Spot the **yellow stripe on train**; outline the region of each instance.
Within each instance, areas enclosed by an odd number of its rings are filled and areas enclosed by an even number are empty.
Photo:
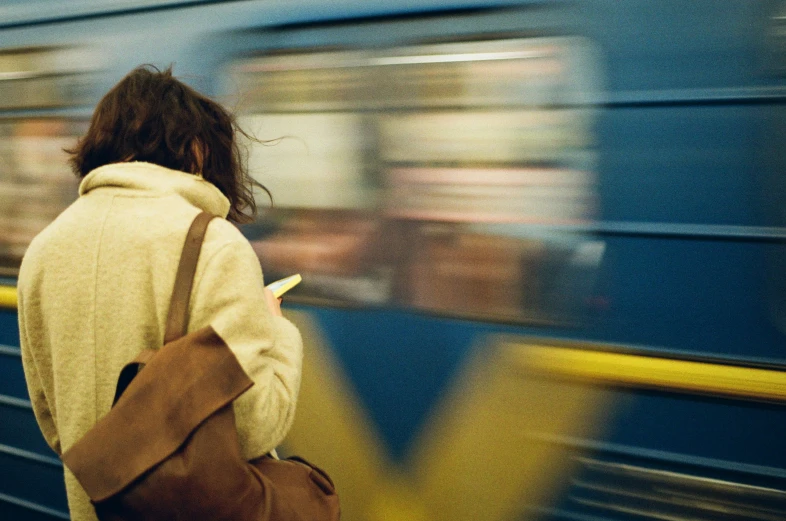
[[[501,342],[501,351],[515,364],[527,371],[547,372],[555,376],[572,378],[614,385],[621,385],[762,400],[786,401],[786,372],[777,370],[734,366],[712,363],[671,359],[596,350],[590,345],[585,348],[577,349],[564,346],[549,346],[512,340]],[[18,302],[16,287],[0,285],[0,308],[16,309]]]
[[[11,286],[0,286],[0,308],[16,309],[18,301],[17,296],[17,291],[15,287]]]
[[[555,377],[573,379],[601,384],[627,386],[768,401],[786,401],[786,371],[656,357],[596,350],[590,345],[586,348],[574,348],[563,346],[548,346],[518,341],[504,342],[502,351],[511,363],[517,364],[522,371],[546,373]]]

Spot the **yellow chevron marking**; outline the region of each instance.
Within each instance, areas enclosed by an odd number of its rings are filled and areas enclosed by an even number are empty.
[[[475,358],[457,378],[449,396],[441,403],[414,445],[410,463],[417,487],[432,519],[446,520],[494,520],[522,519],[521,507],[525,505],[548,504],[572,470],[576,459],[567,447],[542,441],[550,436],[593,438],[606,422],[608,413],[614,410],[611,402],[612,396],[607,390],[521,375],[516,366],[509,365],[499,345],[491,343],[480,348]]]
[[[748,398],[783,400],[786,396],[786,374],[777,371],[673,360],[563,346],[558,347],[500,338],[478,346],[474,356],[454,380],[415,439],[404,461],[394,463],[384,449],[384,444],[322,336],[306,312],[286,313],[302,330],[305,348],[304,371],[297,416],[286,446],[325,467],[335,479],[342,501],[344,521],[499,521],[524,518],[521,506],[548,503],[573,470],[576,459],[567,446],[545,440],[572,438],[596,438],[617,406],[608,386],[623,385]]]
[[[342,520],[367,519],[365,515],[379,499],[375,497],[378,486],[389,478],[388,469],[394,468],[379,441],[381,437],[374,432],[373,423],[366,417],[356,394],[349,386],[350,381],[321,342],[323,337],[305,312],[286,312],[286,316],[296,323],[304,339],[304,358],[302,378],[295,423],[287,437],[286,446],[293,452],[301,455],[327,470],[339,489],[342,505]]]
[[[341,371],[307,313],[286,312],[303,333],[305,354],[303,378],[296,419],[286,443],[287,449],[302,455],[327,469],[336,483],[342,502],[342,520],[347,521],[498,521],[520,517],[519,505],[536,503],[547,499],[574,460],[565,447],[536,440],[533,434],[553,434],[582,437],[592,435],[597,425],[602,424],[610,395],[604,389],[522,377],[517,365],[510,365],[495,346],[479,346],[478,354],[456,379],[450,393],[443,397],[414,443],[414,447],[404,462],[393,462],[384,450],[384,444]]]

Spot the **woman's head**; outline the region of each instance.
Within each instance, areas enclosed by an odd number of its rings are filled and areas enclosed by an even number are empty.
[[[257,212],[252,190],[254,185],[264,188],[253,180],[247,172],[237,140],[237,133],[243,133],[236,127],[234,117],[219,104],[194,90],[175,78],[170,67],[162,72],[151,66],[141,66],[130,72],[101,99],[96,108],[86,135],[81,138],[74,149],[66,151],[71,155],[70,162],[76,174],[81,177],[98,167],[112,163],[131,161],[145,161],[172,169],[199,175],[216,186],[231,202],[228,219],[238,222],[246,222]]]

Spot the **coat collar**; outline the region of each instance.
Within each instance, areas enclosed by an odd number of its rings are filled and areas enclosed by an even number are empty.
[[[83,196],[93,190],[106,187],[120,189],[130,194],[135,191],[141,195],[179,195],[202,210],[221,217],[226,217],[230,208],[230,202],[215,185],[195,175],[166,168],[155,164],[144,162],[129,162],[127,163],[114,163],[102,166],[91,171],[82,180],[79,187],[79,195]]]

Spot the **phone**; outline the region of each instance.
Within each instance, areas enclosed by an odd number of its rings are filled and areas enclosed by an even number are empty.
[[[271,290],[276,298],[281,298],[284,294],[302,281],[301,274],[296,274],[291,276],[278,280],[267,285],[266,287]]]

